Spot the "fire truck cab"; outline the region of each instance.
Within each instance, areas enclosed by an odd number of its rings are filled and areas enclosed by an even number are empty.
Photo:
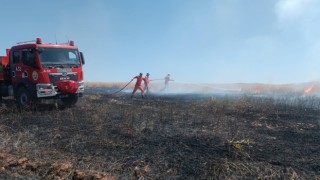
[[[83,55],[74,44],[74,41],[70,41],[65,44],[51,44],[42,43],[42,38],[36,38],[36,41],[18,43],[9,49],[6,50],[6,56],[0,56],[0,96],[3,97],[11,96],[15,98],[19,107],[24,108],[30,107],[30,104],[46,102],[49,100],[58,99],[66,106],[71,106],[75,105],[79,97],[81,97],[84,90],[84,77],[82,67],[85,63]]]

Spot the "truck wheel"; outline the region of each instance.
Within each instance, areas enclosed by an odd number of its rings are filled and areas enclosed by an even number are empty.
[[[69,95],[67,98],[62,98],[61,100],[64,106],[68,107],[72,107],[73,106],[77,103],[78,99],[78,96],[74,94]]]
[[[18,89],[17,96],[17,101],[19,108],[26,110],[30,110],[32,106],[32,102],[33,102],[29,91],[24,87],[22,87]]]

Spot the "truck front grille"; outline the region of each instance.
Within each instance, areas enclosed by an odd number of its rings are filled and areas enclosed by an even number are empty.
[[[70,72],[68,73],[50,73],[49,76],[51,83],[54,84],[59,81],[65,80],[69,80],[78,81],[78,76],[77,72]]]

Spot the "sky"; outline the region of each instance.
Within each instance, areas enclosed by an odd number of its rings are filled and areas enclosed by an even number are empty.
[[[320,80],[320,0],[314,0],[148,0],[57,0],[53,1],[30,0],[26,1],[16,0],[1,0],[0,9],[1,32],[0,37],[0,55],[5,55],[5,49],[9,48],[19,42],[33,40],[37,37],[41,37],[43,42],[54,43],[63,43],[73,39],[85,57],[84,73],[85,81],[90,82],[127,82],[140,73],[150,73],[151,79],[159,79],[170,73],[172,78],[177,82],[212,83],[297,83]]]

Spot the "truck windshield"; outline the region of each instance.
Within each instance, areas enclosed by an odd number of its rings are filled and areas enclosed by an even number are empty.
[[[42,64],[43,67],[51,68],[55,67],[66,68],[72,68],[79,67],[80,65],[80,61],[79,54],[77,49],[55,48],[41,48],[39,52],[40,54],[40,60]]]

